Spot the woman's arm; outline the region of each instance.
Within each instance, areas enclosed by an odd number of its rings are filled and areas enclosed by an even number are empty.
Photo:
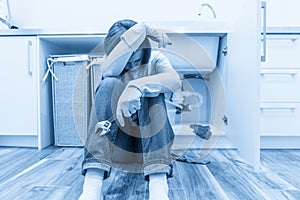
[[[118,76],[123,70],[125,66],[133,52],[137,50],[138,48],[146,38],[146,31],[145,27],[143,23],[138,23],[129,29],[124,33],[120,36],[120,41],[106,58],[102,65],[104,69],[104,72],[103,77],[116,76]]]
[[[155,97],[159,95],[161,93],[166,93],[173,92],[177,90],[181,87],[181,83],[180,78],[177,72],[174,70],[169,61],[163,54],[159,52],[154,52],[157,54],[152,61],[152,66],[150,67],[155,67],[155,70],[157,74],[149,76],[144,77],[130,81],[127,86],[128,87],[135,87],[141,91],[143,97]]]
[[[168,37],[164,32],[160,32],[154,28],[148,26],[144,23],[138,23],[132,27],[120,36],[120,41],[107,57],[102,65],[105,72],[104,71],[103,77],[114,76],[118,76],[123,70],[133,52],[137,50],[145,39],[147,37],[148,37],[157,42],[159,48],[163,47],[164,48],[171,43]]]
[[[121,95],[119,99],[118,104],[116,111],[116,117],[120,125],[124,127],[124,123],[123,114],[125,117],[129,117],[138,110],[140,109],[140,99],[143,95],[143,97],[155,97],[162,93],[168,93],[173,92],[180,88],[181,82],[178,74],[172,67],[169,61],[165,56],[160,53],[156,52],[151,52],[155,55],[150,64],[153,71],[155,75],[148,76],[133,80],[129,81]]]

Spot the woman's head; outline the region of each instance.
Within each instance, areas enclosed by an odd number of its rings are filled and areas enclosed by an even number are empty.
[[[105,54],[109,55],[113,49],[120,41],[120,36],[126,31],[136,24],[138,23],[132,20],[126,19],[125,20],[121,20],[114,23],[110,28],[105,39],[104,44]],[[139,60],[139,59],[136,57],[141,56],[140,61],[140,65],[147,64],[149,61],[151,53],[151,46],[149,40],[146,38],[137,51],[133,54],[129,60],[132,64]]]

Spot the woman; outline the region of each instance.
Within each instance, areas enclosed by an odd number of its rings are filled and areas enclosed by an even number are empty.
[[[122,20],[113,24],[109,30],[104,42],[104,46],[106,58],[102,64],[104,72],[95,92],[94,106],[92,109],[91,122],[85,148],[85,156],[82,167],[82,172],[85,177],[83,188],[83,192],[79,199],[102,199],[102,193],[101,189],[103,180],[108,177],[112,166],[114,166],[113,155],[124,152],[134,155],[143,154],[143,160],[142,171],[146,179],[149,180],[149,198],[153,200],[156,199],[168,199],[168,192],[167,177],[172,176],[172,168],[170,154],[170,149],[174,138],[174,134],[171,126],[168,120],[166,112],[164,97],[166,93],[171,93],[180,88],[180,80],[178,75],[168,60],[161,52],[152,50],[150,45],[149,38],[157,42],[159,48],[165,48],[170,42],[166,34],[161,32],[142,23],[137,23],[131,20]],[[97,122],[102,122],[105,120],[112,122],[109,132],[102,132],[97,127]]]

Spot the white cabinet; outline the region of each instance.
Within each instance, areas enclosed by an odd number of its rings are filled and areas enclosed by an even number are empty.
[[[0,37],[0,58],[1,62],[0,77],[0,92],[1,96],[0,113],[0,135],[37,135],[37,80],[36,67],[37,69],[36,60],[36,37]]]
[[[45,81],[43,78],[47,70],[46,59],[52,54],[65,54],[98,53],[103,51],[100,44],[103,42],[103,36],[98,35],[86,36],[70,36],[62,35],[54,37],[50,36],[29,36],[13,35],[7,36],[1,35],[0,40],[0,86],[1,101],[0,108],[0,146],[13,146],[36,147],[41,149],[53,143],[53,128],[51,82],[50,75]]]
[[[267,60],[261,64],[261,72],[260,107],[260,121],[261,143],[261,148],[298,148],[300,144],[293,141],[300,141],[300,95],[299,91],[300,87],[300,60],[298,56],[300,52],[300,48],[299,35],[283,33],[279,33],[271,35],[267,35]]]
[[[260,124],[261,148],[300,148],[300,93],[298,92],[300,87],[300,58],[299,60],[300,47],[299,22],[300,14],[298,10],[300,2],[296,0],[267,0],[267,6],[266,13],[267,21],[266,61],[261,63],[261,77],[260,82],[261,86],[260,93]]]
[[[37,41],[35,36],[2,36],[0,39],[0,58],[1,62],[0,75],[0,92],[1,96],[0,113],[0,145],[10,145],[17,144],[21,146],[37,146],[38,124],[38,109],[37,86]]]

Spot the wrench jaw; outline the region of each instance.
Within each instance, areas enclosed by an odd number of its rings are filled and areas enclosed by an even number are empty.
[[[110,131],[111,123],[107,120],[103,121],[101,121],[96,124],[95,129],[95,133],[98,134],[98,132],[100,136],[104,135],[108,132]]]

